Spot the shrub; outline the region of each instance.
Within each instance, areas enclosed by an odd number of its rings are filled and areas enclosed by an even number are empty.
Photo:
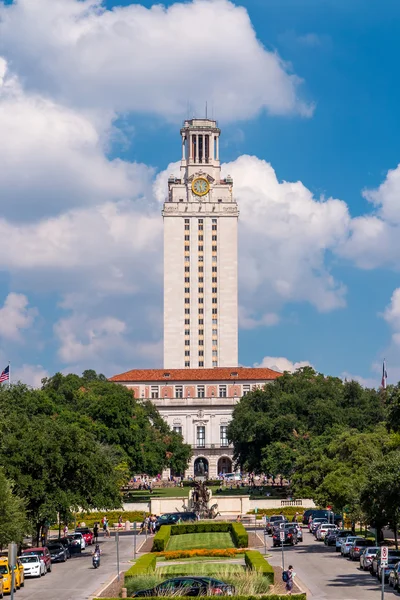
[[[167,560],[171,560],[187,558],[196,557],[234,557],[238,554],[243,553],[243,551],[235,548],[229,548],[227,549],[204,549],[184,550],[168,551],[160,553],[159,555],[164,557],[166,561]]]
[[[78,527],[81,522],[85,522],[86,526],[93,527],[95,522],[101,523],[101,519],[106,516],[111,526],[115,523],[118,523],[119,516],[122,516],[123,522],[127,521],[134,522],[142,522],[149,513],[146,513],[142,511],[126,511],[120,510],[85,513],[76,513],[76,523]],[[70,527],[74,527],[74,520],[69,522]]]
[[[124,584],[128,591],[128,595],[131,596],[135,592],[152,588],[161,583],[165,580],[165,577],[156,572],[153,572],[133,577],[125,578]]]
[[[208,533],[212,532],[216,533],[218,532],[222,533],[231,532],[231,528],[232,524],[227,522],[220,522],[200,521],[180,524],[172,526],[171,535],[180,535],[190,533]]]
[[[300,515],[310,508],[299,506],[284,506],[284,507],[265,509],[258,508],[257,517],[265,515],[270,516],[279,514],[283,514],[287,518],[292,518],[297,511]],[[246,514],[254,514],[254,509]]]
[[[162,525],[160,529],[156,534],[153,540],[152,552],[163,552],[166,548],[171,535],[171,525]]]
[[[231,596],[229,600],[287,600],[288,596],[287,595],[273,594],[266,595],[251,595]],[[175,596],[163,596],[164,600],[187,600],[189,597]],[[291,596],[291,600],[306,600],[306,594],[296,594]],[[215,600],[215,596],[203,596],[201,600]],[[114,598],[94,598],[94,600],[118,600],[120,599]],[[148,600],[159,600],[159,597],[149,597]]]
[[[138,575],[142,575],[150,572],[151,573],[155,571],[157,557],[153,554],[148,553],[141,556],[136,562],[129,570],[125,572],[125,579],[129,579],[131,577],[135,577]]]
[[[273,584],[274,582],[274,573],[273,568],[263,556],[257,551],[251,550],[245,552],[245,561],[246,565],[249,569],[258,571],[264,576],[269,578],[270,583]]]
[[[236,547],[243,548],[248,548],[248,534],[242,523],[231,523],[231,535]]]

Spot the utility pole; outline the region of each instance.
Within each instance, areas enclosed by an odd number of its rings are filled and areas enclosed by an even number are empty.
[[[133,525],[134,533],[134,559],[136,559],[136,529],[137,525],[135,520]]]
[[[115,536],[116,545],[117,555],[117,570],[118,582],[120,579],[120,574],[119,555],[119,533],[117,529]]]

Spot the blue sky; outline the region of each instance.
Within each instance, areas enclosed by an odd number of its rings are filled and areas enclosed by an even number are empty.
[[[205,97],[223,129],[221,159],[230,164],[243,214],[240,239],[241,269],[254,264],[254,278],[241,277],[240,302],[247,319],[240,320],[240,363],[284,367],[304,360],[323,372],[379,384],[382,359],[387,357],[389,381],[399,380],[400,311],[397,228],[399,224],[397,166],[400,162],[398,66],[400,49],[398,38],[400,4],[334,0],[252,0],[230,3],[219,0],[180,4],[165,1],[165,10],[151,8],[153,2],[105,2],[105,11],[89,9],[95,3],[70,0],[41,0],[35,9],[33,0],[20,0],[19,5],[1,6],[0,54],[6,64],[0,96],[5,121],[0,120],[0,133],[15,140],[5,151],[8,171],[0,181],[4,201],[3,266],[0,277],[0,310],[11,325],[0,330],[0,359],[13,361],[18,376],[33,384],[44,374],[92,367],[109,375],[129,368],[161,365],[161,233],[160,201],[168,167],[179,158],[179,127],[189,102],[199,112]],[[202,20],[205,45],[214,48],[214,61],[209,54],[201,66],[195,42],[184,45],[185,35]],[[252,231],[251,216],[255,204],[266,233]],[[189,74],[193,60],[200,73],[201,89]],[[224,52],[231,40],[243,48]],[[252,173],[251,190],[242,182]],[[215,12],[215,21],[207,27],[207,18]],[[232,93],[238,101],[223,105]],[[313,214],[317,220],[315,229],[309,225]],[[246,163],[241,159],[245,154],[255,158]],[[260,192],[257,181],[266,181]],[[180,44],[188,49],[186,58]]]

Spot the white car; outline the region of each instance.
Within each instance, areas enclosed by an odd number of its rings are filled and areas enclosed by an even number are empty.
[[[333,524],[327,524],[323,523],[317,530],[316,533],[316,539],[322,541],[323,541],[329,531],[335,531],[337,530],[337,526]]]
[[[345,556],[349,555],[350,549],[354,540],[356,539],[356,536],[349,536],[342,541],[341,550],[341,556]]]
[[[46,565],[43,560],[42,561],[38,555],[24,555],[19,557],[24,569],[24,577],[40,577],[46,575],[47,571]]]
[[[240,473],[227,473],[223,475],[223,476],[226,481],[241,481],[242,477]]]
[[[86,542],[82,534],[82,533],[77,532],[73,532],[67,536],[69,537],[72,541],[73,540],[79,541],[81,549],[82,550],[84,550],[86,547]]]

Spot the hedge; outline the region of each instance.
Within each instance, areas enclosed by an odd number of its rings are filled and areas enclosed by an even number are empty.
[[[136,562],[129,570],[125,572],[125,579],[130,577],[134,577],[138,575],[142,575],[146,573],[155,571],[156,567],[156,562],[157,558],[155,554],[148,553],[141,556]]]
[[[273,594],[268,595],[252,596],[229,596],[230,600],[287,600],[288,596],[287,595]],[[163,596],[163,600],[188,600],[189,597],[175,596]],[[307,600],[306,594],[295,594],[291,596],[292,600]],[[215,596],[203,596],[201,600],[215,600]],[[94,598],[94,600],[120,600],[117,598]],[[149,597],[148,600],[159,600],[160,597]]]
[[[160,529],[156,534],[153,540],[152,552],[163,552],[166,548],[171,535],[171,525],[162,525]]]
[[[272,566],[268,562],[261,554],[259,551],[250,550],[245,552],[245,561],[246,565],[249,569],[254,570],[259,572],[263,575],[269,578],[270,584],[274,584],[274,571]]]
[[[118,523],[118,519],[121,515],[124,523],[125,521],[136,522],[143,522],[145,516],[149,514],[142,511],[126,511],[120,510],[85,513],[76,513],[76,523],[78,527],[81,522],[84,522],[86,526],[93,527],[95,522],[101,523],[102,518],[106,516],[111,527],[112,527],[114,523]],[[70,520],[69,525],[73,526],[75,521]]]
[[[269,516],[283,514],[287,518],[292,518],[297,511],[301,516],[306,510],[312,510],[311,508],[299,506],[284,506],[276,508],[268,509],[264,509],[258,508],[257,513],[257,517],[262,516]],[[255,513],[254,509],[246,513],[254,515]]]
[[[229,532],[236,547],[243,548],[248,547],[248,534],[244,527],[241,523],[215,522],[198,521],[194,523],[187,523],[176,525],[162,525],[159,531],[155,536],[153,540],[152,552],[162,552],[166,550],[170,536],[187,534],[192,533],[208,533]]]

